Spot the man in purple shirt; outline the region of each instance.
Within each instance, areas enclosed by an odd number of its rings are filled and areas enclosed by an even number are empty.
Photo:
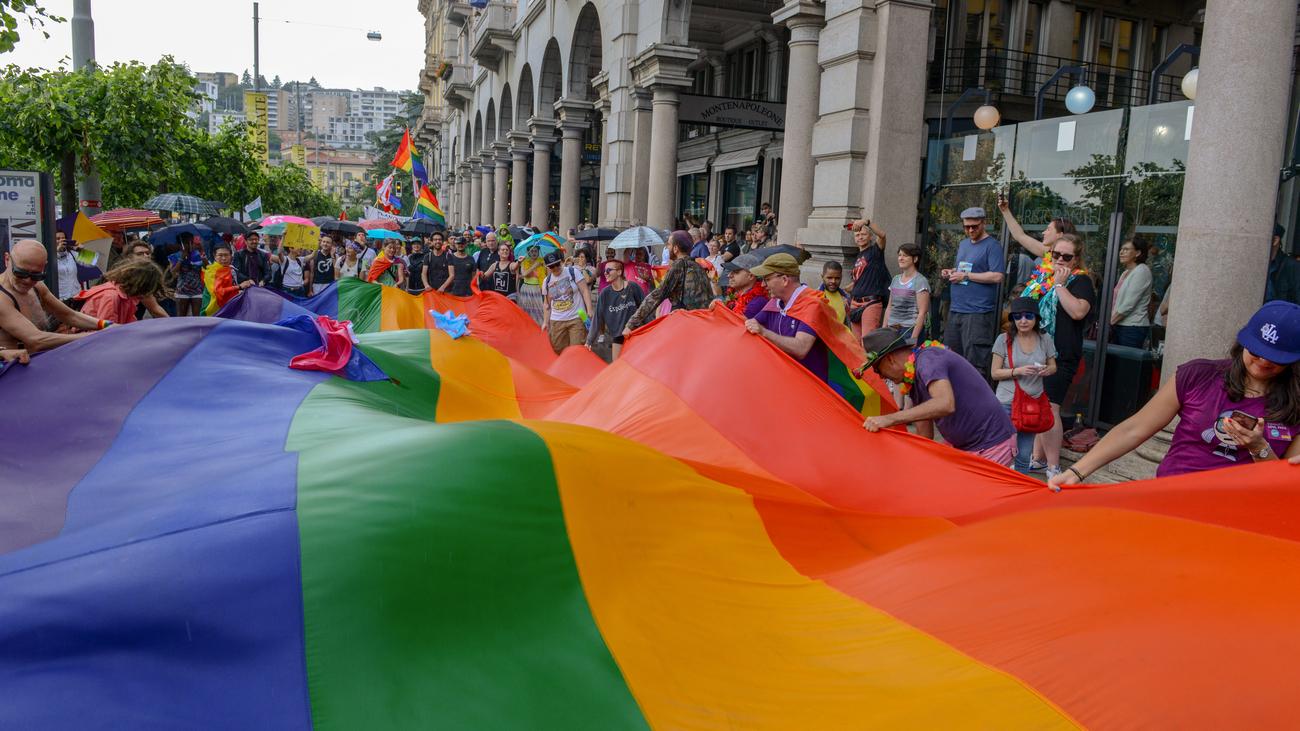
[[[746,320],[745,326],[748,332],[762,337],[795,359],[809,371],[824,382],[828,382],[829,366],[827,349],[810,325],[788,314],[799,296],[812,297],[820,296],[799,281],[799,265],[793,256],[784,252],[768,256],[762,264],[751,269],[750,273],[762,282],[770,298],[764,307],[751,319]]]
[[[937,344],[916,349],[906,333],[881,327],[863,337],[863,347],[868,353],[867,364],[883,377],[899,384],[909,393],[916,405],[895,413],[867,418],[864,426],[871,432],[901,424],[917,424],[917,434],[933,439],[936,425],[947,443],[960,450],[971,452],[1007,467],[1012,465],[1016,435],[1008,416],[985,379],[968,361],[956,352]],[[906,365],[915,353],[915,372],[909,376]]]

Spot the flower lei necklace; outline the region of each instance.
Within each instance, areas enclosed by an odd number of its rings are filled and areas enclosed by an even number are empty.
[[[1044,255],[1041,263],[1035,270],[1021,296],[1031,297],[1037,299],[1052,289],[1054,285],[1054,266],[1052,258],[1052,252],[1048,251]]]
[[[941,349],[947,349],[942,343],[936,340],[929,340],[913,350],[904,367],[904,372],[902,380],[899,385],[899,391],[901,395],[908,395],[914,386],[916,375],[916,362],[917,356],[921,351],[934,348]]]

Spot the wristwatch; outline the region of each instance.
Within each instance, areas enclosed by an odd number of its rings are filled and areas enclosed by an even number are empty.
[[[1252,456],[1256,459],[1263,460],[1268,458],[1271,452],[1270,446],[1266,444],[1265,446],[1261,448],[1258,452],[1252,453]]]

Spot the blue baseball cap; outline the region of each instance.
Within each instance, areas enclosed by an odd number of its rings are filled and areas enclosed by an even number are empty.
[[[1254,355],[1281,365],[1290,365],[1300,360],[1300,306],[1286,301],[1276,300],[1264,304],[1238,333],[1237,341]]]
[[[959,218],[966,219],[983,219],[987,218],[985,208],[977,206],[968,208],[962,211]]]

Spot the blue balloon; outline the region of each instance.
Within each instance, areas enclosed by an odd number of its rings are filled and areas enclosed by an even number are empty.
[[[1094,91],[1090,88],[1086,86],[1081,85],[1073,88],[1067,93],[1065,100],[1065,106],[1072,114],[1085,114],[1092,110],[1096,100]]]

